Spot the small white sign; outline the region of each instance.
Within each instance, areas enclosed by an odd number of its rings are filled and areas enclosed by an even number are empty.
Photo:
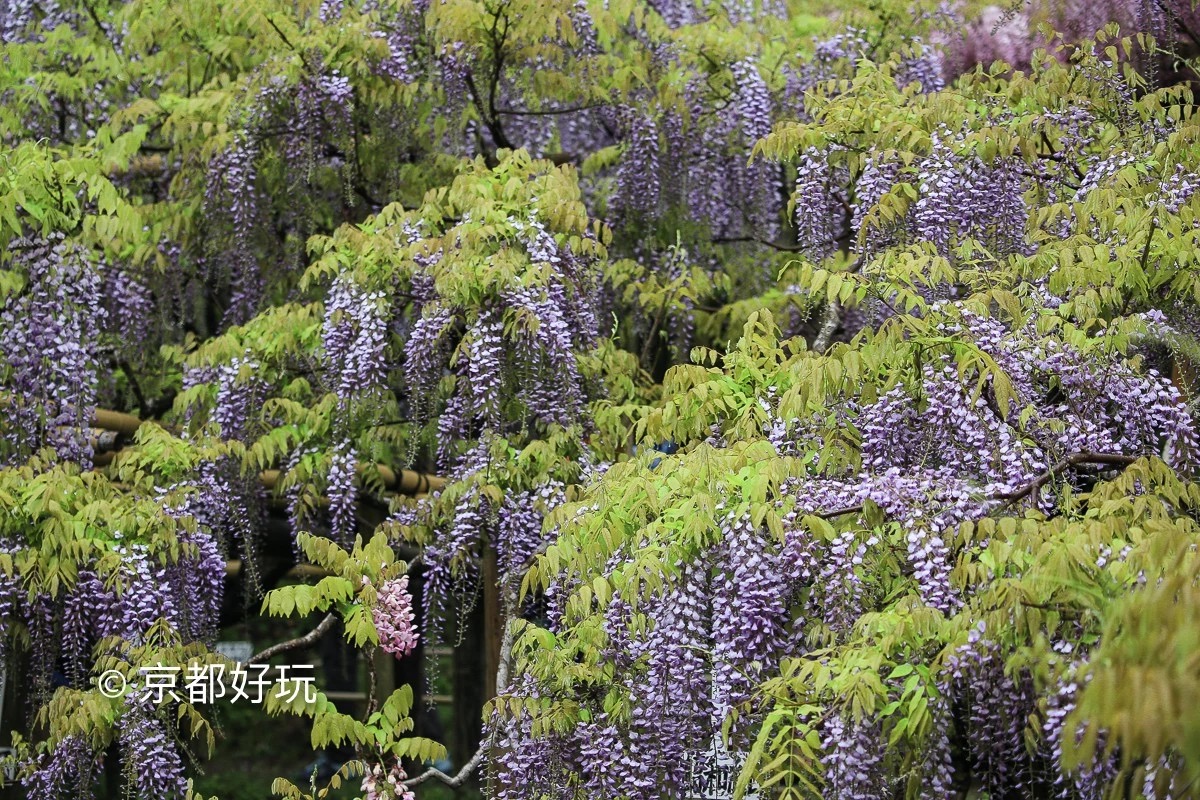
[[[220,654],[238,663],[245,663],[253,656],[255,651],[251,642],[239,640],[231,640],[229,641],[221,641],[216,644],[215,651]]]
[[[731,800],[740,773],[745,761],[745,755],[740,753],[732,754],[725,748],[722,738],[718,734],[706,750],[694,752],[688,756],[689,776],[689,788],[683,800]],[[743,796],[745,800],[759,800],[757,786],[751,785]]]
[[[16,762],[12,757],[15,752],[12,747],[0,747],[0,760],[3,760],[3,775],[6,783],[10,783],[16,780]]]

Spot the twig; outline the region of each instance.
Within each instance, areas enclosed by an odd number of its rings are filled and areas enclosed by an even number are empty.
[[[827,306],[822,320],[822,324],[812,346],[812,351],[819,354],[824,352],[829,346],[835,333],[842,323],[842,304],[835,298]],[[845,272],[848,274],[857,273],[863,265],[862,258],[858,257]]]
[[[482,744],[468,762],[453,776],[448,775],[434,767],[430,767],[426,771],[419,774],[402,782],[405,787],[415,787],[431,779],[436,779],[445,784],[452,787],[462,786],[483,761],[487,747]]]
[[[246,663],[251,664],[261,663],[280,653],[292,650],[305,648],[313,644],[332,628],[336,618],[333,613],[329,613],[316,628],[303,636],[274,645],[250,657]]]
[[[365,715],[369,716],[376,711],[377,675],[375,653],[377,648],[373,646],[367,649],[367,656],[369,684],[365,707]]]
[[[267,22],[275,31],[286,46],[290,49],[298,53],[300,52],[279,27],[270,15],[264,13],[263,15]]]
[[[98,15],[96,11],[90,2],[84,2],[83,5],[89,16],[99,31],[104,37],[112,49],[114,53],[119,59],[123,58],[116,41],[111,34]]]
[[[603,107],[607,104],[599,103],[594,103],[586,105],[560,109],[531,110],[509,109],[496,109],[496,115],[519,116],[548,116],[570,114]]]
[[[860,504],[859,505],[835,509],[831,511],[816,514],[815,516],[824,519],[830,519],[851,514],[861,513],[864,509],[864,505]]]
[[[652,346],[654,342],[664,318],[667,307],[677,292],[676,290],[667,295],[662,302],[652,326],[648,334],[643,348],[639,358],[639,365],[648,358]]]
[[[802,248],[796,245],[781,243],[750,236],[744,236],[740,237],[718,237],[711,240],[713,244],[736,243],[754,243],[769,247],[779,251],[788,252],[799,252]]]
[[[146,398],[142,391],[133,369],[126,359],[119,358],[114,354],[113,359],[116,366],[124,372],[137,402],[142,417],[145,418],[151,416],[151,410]]]

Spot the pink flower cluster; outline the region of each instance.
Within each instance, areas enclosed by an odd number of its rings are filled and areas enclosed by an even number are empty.
[[[385,776],[381,764],[375,764],[364,776],[361,787],[365,800],[414,800],[414,794],[401,782],[408,777],[398,761]]]
[[[386,651],[400,657],[408,654],[416,647],[418,639],[414,623],[414,614],[412,604],[412,597],[408,590],[408,575],[398,579],[386,581],[380,588],[378,602],[373,611],[373,620],[379,635],[381,647]]]

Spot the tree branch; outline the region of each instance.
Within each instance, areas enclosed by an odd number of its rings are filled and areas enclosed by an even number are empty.
[[[280,653],[311,646],[333,627],[336,617],[333,613],[329,613],[316,628],[303,636],[274,645],[250,657],[246,663],[251,664],[266,662],[272,657]]]
[[[841,317],[842,307],[840,301],[834,299],[826,307],[821,326],[813,343],[812,348],[813,352],[821,354],[828,348],[834,335],[841,324]]]
[[[1131,456],[1120,454],[1092,452],[1079,452],[1066,457],[1020,488],[1012,492],[995,494],[987,497],[984,501],[1005,501],[1002,509],[1030,495],[1052,480],[1057,475],[1073,466],[1088,465],[1104,465],[1125,467],[1139,460],[1142,456]],[[860,513],[864,510],[864,504],[834,509],[826,512],[818,512],[813,515],[823,519],[831,519],[841,516]]]
[[[780,243],[749,236],[741,237],[721,237],[710,239],[714,244],[733,243],[755,243],[781,251],[788,252],[798,252],[802,250],[799,246],[785,243]]]
[[[835,333],[842,323],[842,305],[836,298],[827,305],[821,326],[813,343],[812,351],[819,354],[824,352],[829,346]],[[846,270],[847,274],[857,273],[862,266],[861,256]]]
[[[1051,467],[1032,481],[1014,492],[998,494],[989,499],[1006,501],[1005,506],[1011,505],[1035,492],[1055,478],[1060,473],[1072,467],[1086,464],[1093,465],[1127,466],[1137,461],[1142,456],[1130,456],[1118,454],[1091,452],[1080,452],[1068,456]]]
[[[430,767],[426,771],[419,774],[402,782],[405,787],[415,787],[431,779],[436,779],[445,784],[452,787],[460,787],[468,780],[484,759],[487,747],[482,744],[468,762],[453,776],[448,775],[434,767]]]
[[[830,519],[851,514],[861,513],[864,509],[864,505],[861,504],[857,505],[835,509],[831,511],[819,513],[814,516],[824,519]]]
[[[88,14],[100,33],[106,40],[112,49],[115,55],[120,59],[122,55],[117,43],[98,15],[91,2],[84,1],[83,5]]]
[[[521,116],[549,116],[575,113],[602,107],[606,104],[600,103],[593,103],[586,105],[562,109],[531,110],[509,109],[496,109],[496,115]]]

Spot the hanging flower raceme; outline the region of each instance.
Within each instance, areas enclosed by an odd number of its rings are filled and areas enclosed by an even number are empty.
[[[557,233],[540,212],[524,211],[521,216],[511,215],[501,225],[505,234],[496,245],[494,236],[478,241],[469,212],[462,213],[463,221],[441,237],[426,222],[407,220],[403,235],[415,267],[411,282],[420,295],[420,314],[409,329],[405,357],[409,407],[421,418],[437,412],[439,470],[451,474],[467,470],[465,440],[515,432],[531,417],[545,424],[566,426],[583,422],[580,415],[587,393],[577,358],[598,342],[598,280],[594,234],[585,230],[578,238]],[[483,297],[460,295],[459,284],[444,278],[481,263],[494,278]],[[447,374],[454,377],[452,394],[438,398]]]
[[[87,261],[83,251],[67,242],[60,233],[44,237],[25,237],[12,243],[17,268],[26,272],[26,290],[8,296],[0,312],[0,374],[7,374],[4,386],[6,423],[0,452],[0,462],[18,462],[42,447],[53,448],[57,458],[89,466],[92,458],[89,431],[95,400],[99,323],[104,319],[99,274]]]
[[[364,794],[365,800],[415,800],[415,794],[402,783],[408,776],[398,761],[386,773],[380,764],[374,764],[364,775],[360,789]]]
[[[408,575],[385,581],[379,590],[377,603],[372,610],[372,617],[379,636],[380,645],[383,650],[398,657],[406,656],[415,649],[418,643],[412,597],[408,590]]]
[[[146,694],[144,687],[131,685],[125,699],[125,712],[120,721],[120,741],[124,766],[131,787],[135,787],[139,800],[183,800],[189,793],[182,756],[167,723],[160,718],[148,695],[143,700],[139,695]]]
[[[326,302],[322,333],[326,367],[334,390],[341,401],[349,401],[357,395],[368,392],[382,385],[389,366],[386,353],[389,321],[383,292],[365,290],[348,274],[342,274],[335,279]]]
[[[613,198],[614,218],[634,219],[651,214],[657,209],[660,193],[660,147],[658,126],[651,112],[639,109],[625,108],[621,116],[626,133],[624,155],[618,169],[617,190]]]
[[[264,287],[261,269],[253,248],[253,235],[260,222],[257,186],[258,176],[256,162],[260,154],[260,148],[252,132],[234,138],[227,148],[216,155],[210,164],[205,196],[205,208],[208,214],[228,225],[232,233],[230,246],[213,255],[213,262],[224,272],[218,278],[228,281],[231,297],[224,319],[226,326],[247,322],[258,309]],[[219,276],[207,276],[210,281]]]
[[[382,387],[389,367],[387,352],[390,324],[383,292],[368,292],[348,274],[343,273],[335,279],[325,306],[322,335],[326,373],[338,401],[334,423],[336,440],[333,444],[327,482],[327,493],[330,500],[331,536],[336,541],[344,543],[352,541],[355,525],[357,450],[350,430],[353,407],[356,402]]]

